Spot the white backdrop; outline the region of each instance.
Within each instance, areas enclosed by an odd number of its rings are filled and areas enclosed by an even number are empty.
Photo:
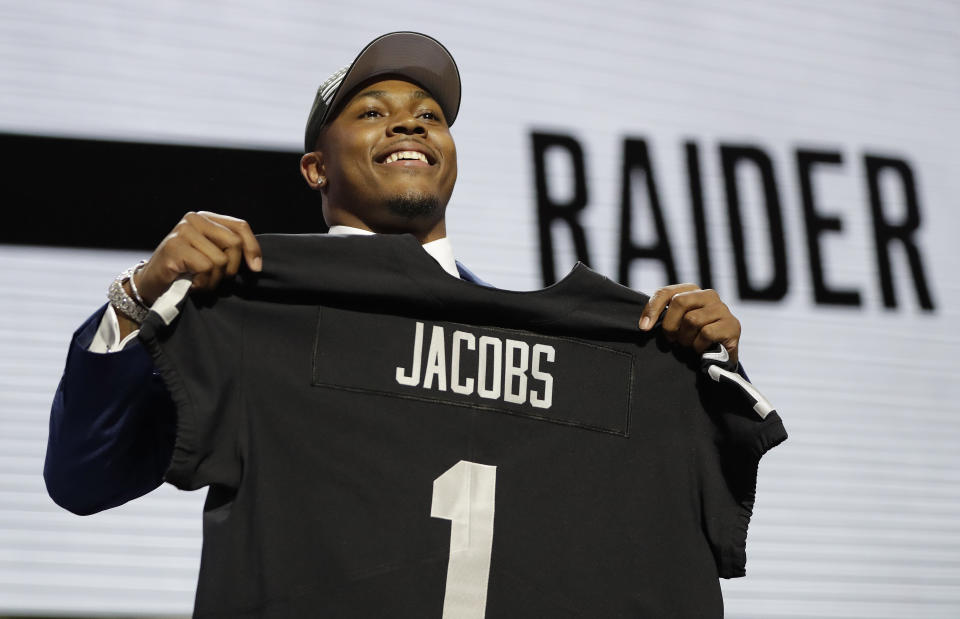
[[[792,439],[763,460],[746,578],[723,583],[729,617],[960,617],[960,381],[955,366],[960,287],[956,276],[960,147],[960,9],[954,2],[929,0],[615,2],[589,5],[564,0],[337,4],[307,0],[137,3],[109,0],[0,1],[0,132],[297,150],[315,87],[378,33],[406,28],[431,33],[447,45],[462,69],[464,103],[455,127],[461,174],[449,211],[449,231],[458,257],[488,281],[503,288],[528,289],[540,286],[531,130],[571,134],[584,148],[589,199],[582,216],[595,269],[617,277],[622,141],[627,137],[647,140],[680,279],[698,279],[682,143],[698,143],[715,286],[745,324],[741,356],[753,380],[782,412]],[[202,496],[165,489],[108,513],[79,519],[59,509],[46,497],[40,477],[49,407],[72,331],[99,303],[112,276],[142,256],[135,253],[0,246],[0,614],[189,614],[196,576]],[[782,210],[789,286],[783,298],[774,302],[739,300],[719,152],[720,144],[759,146],[772,160]],[[865,153],[904,159],[915,176],[921,221],[914,235],[935,309],[921,310],[902,247],[890,245],[897,308],[883,307],[864,165]],[[817,169],[814,185],[818,211],[842,220],[842,229],[820,236],[828,286],[860,291],[859,308],[815,304],[795,157],[796,149],[810,147],[840,152],[843,164]],[[762,198],[751,170],[742,171],[746,248],[752,274],[760,282],[772,273]],[[569,160],[553,152],[546,163],[554,200],[571,193]],[[900,181],[881,177],[887,219],[896,223],[906,214]],[[634,182],[634,240],[651,238],[642,179]],[[664,282],[659,264],[631,268],[632,284],[648,292]],[[560,275],[573,263],[568,233],[555,230]],[[227,212],[230,205],[189,205]]]

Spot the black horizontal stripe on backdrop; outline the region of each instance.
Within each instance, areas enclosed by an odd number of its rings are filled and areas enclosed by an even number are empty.
[[[0,133],[0,145],[6,161],[3,167],[3,200],[7,222],[0,229],[0,243],[74,247],[152,250],[187,211],[209,210],[248,220],[254,232],[325,232],[319,195],[309,189],[298,172],[301,153],[250,149],[95,140]]]

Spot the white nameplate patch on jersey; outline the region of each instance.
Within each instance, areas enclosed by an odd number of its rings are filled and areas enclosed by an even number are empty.
[[[368,313],[322,307],[318,323],[312,382],[314,386],[360,391],[505,413],[626,436],[633,388],[623,389],[633,381],[633,357],[626,352],[574,339],[545,336],[522,331]]]

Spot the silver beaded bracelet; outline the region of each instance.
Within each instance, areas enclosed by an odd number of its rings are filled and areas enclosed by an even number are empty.
[[[133,281],[133,274],[146,263],[142,261],[136,265],[127,269],[117,276],[109,286],[107,296],[111,304],[115,309],[135,322],[139,324],[143,322],[149,313],[148,309],[139,294]],[[136,298],[131,297],[123,287],[123,282],[130,280],[132,290]]]

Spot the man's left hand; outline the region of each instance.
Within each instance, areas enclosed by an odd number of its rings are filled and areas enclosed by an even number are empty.
[[[650,331],[660,314],[666,309],[662,323],[664,334],[669,340],[702,353],[716,343],[720,343],[727,349],[732,361],[737,362],[739,342],[741,334],[741,324],[713,289],[703,290],[693,284],[677,284],[661,288],[654,292],[642,312],[639,324],[641,330]]]

